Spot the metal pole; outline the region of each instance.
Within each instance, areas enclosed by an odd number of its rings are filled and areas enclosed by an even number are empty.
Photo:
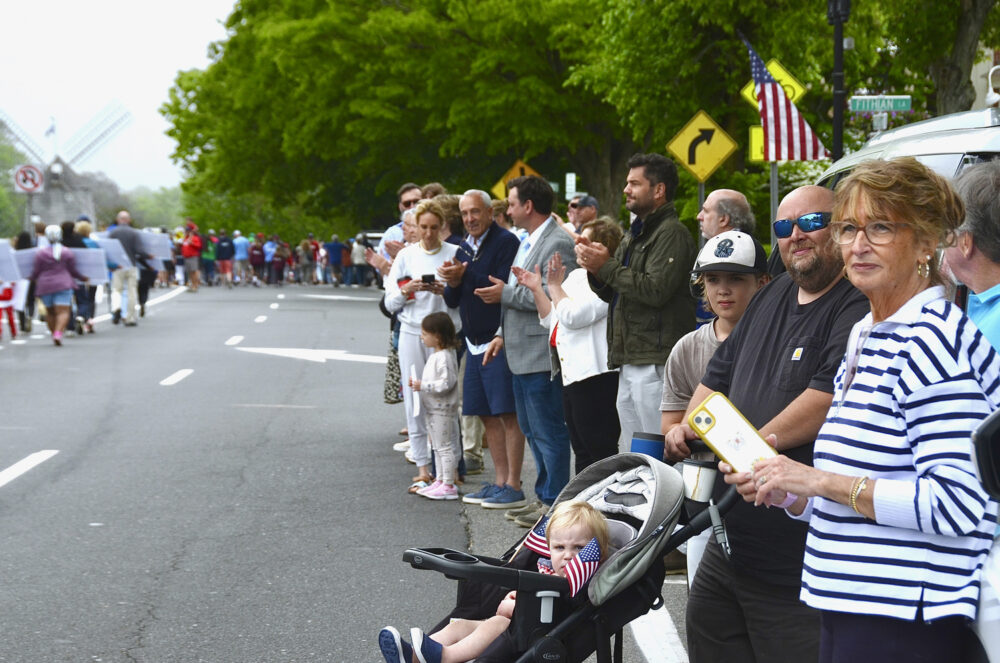
[[[776,246],[777,239],[774,234],[773,223],[776,219],[777,215],[778,201],[779,192],[778,185],[778,163],[772,161],[770,164],[770,196],[771,204],[769,229],[770,227],[770,236],[772,249]]]
[[[833,135],[832,156],[835,161],[843,157],[843,117],[847,93],[844,86],[843,57],[843,23],[847,22],[850,12],[850,0],[828,0],[828,23],[834,27],[834,62],[832,75],[833,91]]]
[[[704,182],[699,182],[698,188],[699,213],[704,203],[706,197],[705,190],[705,186]],[[700,231],[698,234],[699,249],[704,246],[706,240]]]

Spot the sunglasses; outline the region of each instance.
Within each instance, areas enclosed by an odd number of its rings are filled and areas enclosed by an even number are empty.
[[[776,220],[773,224],[774,234],[779,238],[787,238],[791,236],[794,225],[798,225],[800,230],[807,233],[822,229],[828,226],[833,215],[828,212],[815,212],[803,215],[796,219],[782,219]]]
[[[419,203],[419,199],[416,199],[412,200],[402,200],[401,203],[404,208],[409,208],[418,204]]]

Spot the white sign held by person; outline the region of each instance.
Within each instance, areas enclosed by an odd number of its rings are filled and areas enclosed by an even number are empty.
[[[133,267],[132,263],[119,240],[111,238],[98,238],[97,241],[101,248],[105,251],[108,262],[118,265],[120,267]]]
[[[88,278],[88,285],[92,286],[108,282],[107,258],[104,249],[100,248],[89,248],[87,249],[77,248],[72,249],[75,260],[76,267],[79,272]]]
[[[22,277],[15,258],[15,251],[7,242],[0,242],[0,282],[16,282]]]
[[[172,259],[172,252],[173,244],[169,235],[163,233],[145,232],[140,232],[141,243],[143,252],[150,255],[159,260],[168,260]]]
[[[33,270],[35,255],[38,250],[37,246],[31,248],[15,250],[15,260],[20,273],[20,277],[25,279],[29,278]]]

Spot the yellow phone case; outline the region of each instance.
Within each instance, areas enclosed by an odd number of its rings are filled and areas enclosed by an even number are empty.
[[[761,437],[759,433],[729,400],[720,392],[714,392],[692,411],[688,418],[689,425],[716,454],[738,472],[747,472],[752,470],[753,463],[758,459],[776,456],[778,452]]]

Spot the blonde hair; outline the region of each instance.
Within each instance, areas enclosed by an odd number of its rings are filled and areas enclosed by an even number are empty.
[[[833,222],[853,217],[860,208],[869,220],[877,219],[910,224],[917,241],[930,240],[937,246],[946,246],[953,243],[956,230],[965,218],[964,203],[946,179],[912,157],[901,157],[890,160],[870,160],[862,162],[836,187],[833,214]],[[928,262],[931,269],[930,278],[932,283],[944,283],[935,260]]]
[[[87,237],[91,234],[92,230],[92,226],[90,222],[86,221],[80,221],[75,224],[74,228],[74,232],[79,235],[83,237]]]
[[[607,555],[609,540],[608,526],[605,516],[587,502],[578,500],[563,501],[556,507],[546,526],[546,539],[548,543],[550,534],[555,529],[563,529],[582,524],[598,542],[601,552],[602,561]]]
[[[422,200],[416,207],[413,212],[414,220],[418,221],[421,216],[428,213],[437,217],[443,227],[446,223],[446,216],[444,211],[438,203],[432,200]]]

